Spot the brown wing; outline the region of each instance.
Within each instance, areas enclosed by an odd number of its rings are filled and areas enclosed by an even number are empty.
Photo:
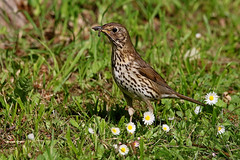
[[[174,96],[176,92],[172,89],[160,75],[148,64],[142,59],[138,53],[135,55],[136,57],[135,61],[138,63],[139,67],[139,73],[143,76],[151,80],[154,85],[153,85],[156,90],[157,90],[160,95],[165,94],[173,95],[173,97],[177,98]]]
[[[139,71],[139,72],[141,75],[150,79],[154,82],[161,86],[165,87],[169,89],[173,90],[159,74],[148,64],[143,60],[137,52],[136,51],[135,57],[136,55],[135,60],[138,64],[140,66]]]
[[[166,82],[153,68],[149,66],[148,67],[146,66],[147,67],[142,67],[139,69],[139,73],[143,76],[146,77],[159,85],[167,88],[173,90]]]

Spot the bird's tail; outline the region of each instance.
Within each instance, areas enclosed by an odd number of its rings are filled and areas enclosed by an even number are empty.
[[[202,106],[205,106],[205,104],[192,98],[182,95],[178,93],[176,95],[180,98],[194,103]]]

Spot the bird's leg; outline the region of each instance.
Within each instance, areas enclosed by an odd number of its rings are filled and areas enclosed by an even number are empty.
[[[132,118],[135,111],[132,107],[129,107],[128,110],[128,112],[130,116],[130,122],[132,122]]]
[[[133,108],[132,99],[132,98],[127,95],[124,93],[123,93],[125,98],[127,102],[128,108],[128,112],[130,116],[130,122],[132,122],[132,118],[135,111]]]
[[[153,107],[150,101],[149,100],[145,100],[146,105],[147,104],[149,112],[152,112],[153,114]]]

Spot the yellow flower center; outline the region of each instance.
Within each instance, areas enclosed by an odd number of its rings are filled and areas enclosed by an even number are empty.
[[[215,98],[212,96],[210,96],[209,99],[211,101]]]
[[[222,127],[218,127],[218,131],[222,130]]]
[[[163,130],[167,130],[167,127],[163,127]]]
[[[115,128],[112,129],[112,130],[115,134],[117,132]]]
[[[128,125],[128,129],[131,130],[132,130],[133,127],[130,125]]]
[[[126,152],[126,148],[122,147],[120,150],[124,153]]]
[[[148,114],[145,118],[145,120],[149,121],[150,120],[150,116]]]

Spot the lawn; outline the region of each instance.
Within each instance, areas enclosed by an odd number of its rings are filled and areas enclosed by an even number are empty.
[[[14,23],[6,12],[0,15],[6,23],[0,22],[0,159],[137,159],[239,159],[240,155],[240,56],[240,0],[216,0],[210,1],[198,0],[173,0],[167,1],[149,0],[143,1],[119,0],[115,1],[107,0],[98,1],[76,0],[30,0],[19,3],[19,11],[25,19],[24,24],[20,28],[18,23]],[[129,122],[127,104],[120,90],[114,82],[111,73],[111,46],[107,37],[92,30],[92,26],[101,25],[111,22],[116,22],[126,26],[136,49],[145,61],[149,63],[168,83],[175,91],[205,103],[205,97],[208,93],[215,92],[218,96],[217,104],[201,107],[200,112],[196,112],[197,105],[190,102],[176,99],[163,99],[158,102],[153,102],[155,121],[150,125],[145,125],[143,121],[144,114],[147,110],[146,103],[135,101],[134,105],[136,110],[132,120],[136,128],[134,133],[129,133],[126,127]],[[128,148],[123,156],[119,151],[119,147],[124,144]],[[114,135],[111,130],[113,126],[120,129],[119,135]],[[163,130],[165,123],[170,128]]]

